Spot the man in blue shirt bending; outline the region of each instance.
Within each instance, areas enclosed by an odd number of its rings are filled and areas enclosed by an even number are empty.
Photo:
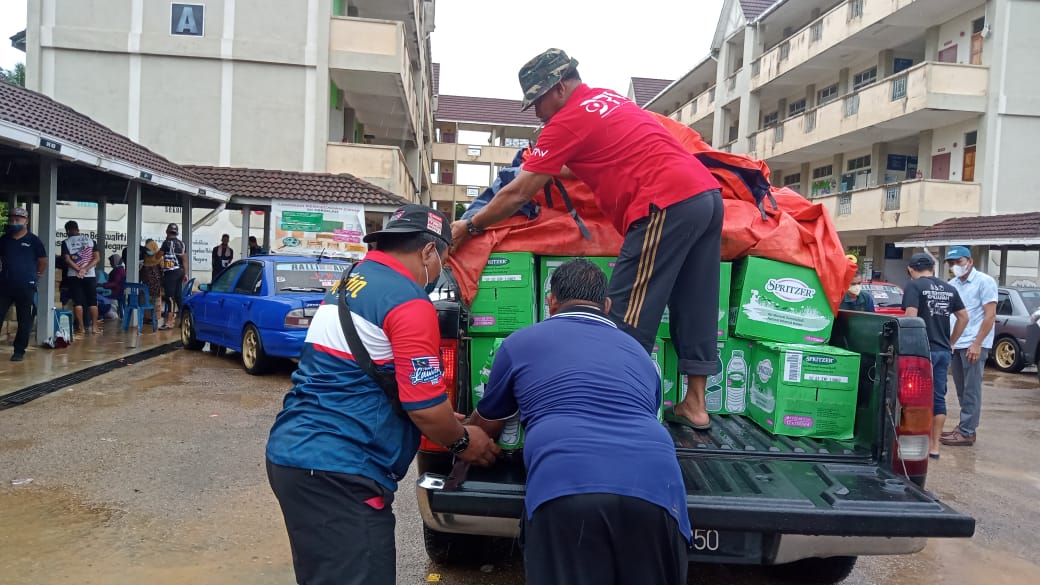
[[[526,431],[524,458],[528,473],[523,524],[525,568],[527,583],[565,585],[625,583],[686,584],[690,527],[683,482],[672,439],[656,417],[662,396],[658,370],[641,345],[606,317],[610,307],[605,273],[587,260],[574,260],[561,265],[551,276],[548,302],[552,318],[509,335],[497,352],[484,395],[471,421],[496,437],[506,421],[518,412]]]

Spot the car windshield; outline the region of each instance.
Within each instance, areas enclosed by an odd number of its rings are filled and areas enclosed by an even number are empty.
[[[865,283],[864,287],[871,295],[876,305],[884,307],[901,307],[903,299],[903,291],[898,287],[891,284]]]
[[[346,266],[340,264],[324,263],[289,262],[277,262],[275,266],[275,289],[277,294],[287,294],[311,292],[318,293],[327,291],[335,285]]]
[[[1040,289],[1034,289],[1032,290],[1021,290],[1020,293],[1022,299],[1030,315],[1040,309]]]

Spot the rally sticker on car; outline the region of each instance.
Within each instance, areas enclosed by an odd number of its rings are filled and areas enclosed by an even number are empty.
[[[416,385],[423,383],[434,384],[438,383],[441,379],[443,375],[440,365],[440,358],[431,356],[427,357],[412,358],[411,363],[413,371],[410,377],[411,384]]]

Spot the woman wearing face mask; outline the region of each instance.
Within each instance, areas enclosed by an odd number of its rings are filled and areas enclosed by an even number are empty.
[[[162,265],[163,257],[159,252],[159,244],[154,240],[150,238],[146,240],[144,248],[143,263],[140,270],[140,280],[148,289],[151,302],[153,306],[158,306],[160,302],[160,296],[162,288]],[[144,315],[146,321],[151,320],[151,313]]]
[[[856,275],[853,279],[846,293],[843,297],[841,302],[840,309],[868,312],[874,312],[875,308],[871,295],[862,288],[862,276]]]

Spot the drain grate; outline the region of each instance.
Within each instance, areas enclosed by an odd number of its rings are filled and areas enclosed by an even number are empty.
[[[53,392],[120,368],[138,363],[170,352],[182,347],[181,341],[176,341],[124,357],[100,364],[47,381],[30,386],[6,395],[0,398],[0,411],[25,404]]]

